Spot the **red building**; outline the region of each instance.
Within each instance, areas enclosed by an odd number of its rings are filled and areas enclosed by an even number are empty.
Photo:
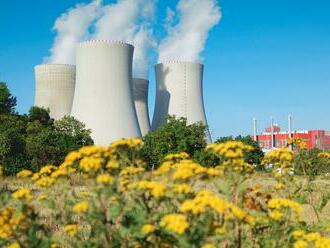
[[[306,131],[293,131],[290,138],[300,139],[306,142],[308,149],[317,148],[324,150],[330,150],[330,131],[320,130],[310,130]],[[273,148],[278,148],[287,146],[290,136],[288,132],[281,132],[281,128],[275,124],[273,127],[273,140],[272,137],[272,130],[270,127],[265,129],[263,133],[257,136],[257,140],[259,145],[262,149],[269,150]]]

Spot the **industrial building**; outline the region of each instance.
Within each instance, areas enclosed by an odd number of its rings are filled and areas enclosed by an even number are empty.
[[[48,64],[44,64],[35,66],[35,101],[34,105],[36,106],[43,107],[50,110],[50,116],[55,119],[60,119],[66,115],[69,115],[71,112],[72,105],[75,88],[75,84],[76,68],[74,65]]]
[[[255,138],[261,148],[266,151],[278,148],[287,147],[290,139],[298,139],[303,140],[306,144],[308,149],[318,148],[324,151],[326,150],[330,150],[330,131],[320,130],[314,130],[294,131],[290,132],[282,131],[279,125],[274,124],[273,127],[267,127],[262,134],[256,134]]]
[[[91,129],[94,142],[99,145],[107,145],[116,140],[123,138],[136,138],[146,134],[151,130],[148,106],[148,94],[149,80],[132,78],[132,65],[134,46],[123,42],[102,40],[93,40],[79,43],[76,50],[76,66],[51,64],[36,66],[35,72],[36,86],[35,105],[50,109],[50,114],[53,118],[58,119],[70,114],[85,124],[87,128]],[[171,62],[155,65],[157,86],[155,110],[151,129],[156,129],[165,123],[167,115],[173,115],[177,117],[185,117],[189,123],[201,122],[207,125],[203,100],[203,72],[204,68],[202,64],[187,62]],[[210,143],[211,139],[209,131],[206,135],[206,140]]]
[[[203,93],[203,71],[204,67],[202,64],[178,61],[176,62],[170,62],[158,64],[155,68],[156,74],[156,101],[152,124],[152,129],[154,130],[165,123],[167,115],[173,115],[177,117],[183,117],[187,118],[188,123],[192,123],[201,122],[207,126],[207,122],[204,108]],[[212,141],[208,131],[206,138],[209,143]]]
[[[139,124],[141,130],[142,136],[146,135],[150,130],[150,122],[148,106],[148,93],[149,81],[145,79],[143,79],[133,78],[133,91],[135,107]]]
[[[141,137],[141,133],[138,121],[133,98],[132,63],[134,47],[124,42],[96,40],[83,42],[78,45],[76,59],[76,86],[73,103],[72,111],[72,115],[84,123],[92,130],[92,137],[95,143],[99,145],[107,145],[116,140],[131,137],[129,138]]]

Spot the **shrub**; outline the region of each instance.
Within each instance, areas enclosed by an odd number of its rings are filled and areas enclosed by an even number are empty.
[[[159,165],[167,154],[185,152],[192,156],[198,151],[201,151],[206,145],[205,137],[206,133],[206,126],[201,123],[188,124],[186,119],[182,118],[176,119],[175,117],[169,116],[167,120],[167,123],[158,128],[157,130],[150,132],[143,138],[144,144],[142,151],[143,156],[150,166],[154,166]]]

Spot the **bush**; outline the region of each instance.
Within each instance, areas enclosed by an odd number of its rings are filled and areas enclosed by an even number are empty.
[[[182,118],[176,119],[175,117],[169,116],[166,123],[154,131],[149,132],[143,139],[144,143],[144,146],[141,152],[143,156],[150,166],[155,166],[161,163],[166,155],[172,153],[176,153],[185,152],[192,156],[198,151],[200,151],[206,147],[206,126],[201,123],[188,124],[186,119]]]
[[[263,152],[256,141],[255,141],[249,136],[238,136],[235,138],[231,137],[233,136],[227,136],[229,137],[224,137],[217,139],[215,143],[219,144],[222,143],[235,140],[235,141],[239,141],[247,145],[249,145],[253,147],[253,150],[245,153],[245,160],[249,163],[254,165],[258,168],[256,169],[262,169],[261,163],[264,157],[264,153]]]
[[[322,151],[316,148],[310,150],[304,149],[299,149],[295,155],[294,159],[294,163],[295,165],[294,170],[295,174],[308,176],[313,177],[317,176],[318,175],[323,175],[327,173],[330,173],[330,164],[329,160],[325,157],[321,156]]]

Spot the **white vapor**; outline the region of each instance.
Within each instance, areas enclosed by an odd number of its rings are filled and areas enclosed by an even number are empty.
[[[154,16],[154,11],[156,0],[119,0],[117,3],[103,7],[102,15],[95,24],[95,33],[92,38],[96,39],[119,40],[131,43],[133,44],[135,48],[134,52],[133,67],[133,77],[142,78],[148,78],[148,68],[149,64],[148,55],[150,49],[154,46],[154,42],[152,28],[152,23]]]
[[[207,40],[209,31],[217,24],[218,24],[221,18],[221,12],[216,0],[180,0],[176,8],[179,21],[177,24],[173,24],[174,16],[173,11],[169,9],[166,22],[167,32],[167,36],[160,44],[158,48],[159,56],[159,62],[163,62],[175,60],[181,60],[195,62],[202,62],[201,53],[204,49],[206,41]]]
[[[73,8],[64,13],[56,20],[53,28],[57,34],[53,45],[50,50],[51,54],[48,58],[44,58],[44,62],[49,63],[71,64],[75,64],[75,52],[76,44],[81,41],[85,39],[88,35],[88,29],[93,21],[97,18],[99,10],[100,10],[101,0],[94,0],[88,4],[78,4]]]

